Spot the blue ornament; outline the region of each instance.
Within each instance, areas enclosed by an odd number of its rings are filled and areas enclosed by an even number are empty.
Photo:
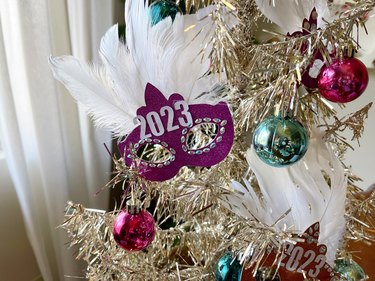
[[[273,116],[267,118],[258,125],[255,130],[253,136],[253,145],[256,153],[261,160],[267,164],[276,167],[284,167],[295,163],[301,159],[307,151],[308,145],[308,135],[306,130],[299,122],[288,117]]]
[[[157,0],[151,4],[149,8],[149,12],[151,20],[151,25],[155,25],[167,17],[171,17],[173,22],[177,13],[181,13],[181,11],[179,7],[173,2],[165,0]]]
[[[341,276],[346,278],[347,281],[357,281],[366,280],[367,277],[364,271],[356,262],[351,259],[347,258],[343,258],[345,259],[337,259],[335,262],[335,271],[342,275]]]
[[[215,273],[215,277],[216,281],[241,281],[242,267],[239,261],[233,257],[231,253],[229,252],[228,252],[225,254],[218,260],[216,269]]]

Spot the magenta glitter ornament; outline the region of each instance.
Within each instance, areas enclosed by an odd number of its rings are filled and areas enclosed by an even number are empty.
[[[139,251],[145,249],[149,245],[150,245],[154,238],[156,233],[155,222],[151,214],[144,210],[140,210],[139,212],[131,213],[127,211],[121,211],[116,217],[114,221],[113,228],[113,236],[117,244],[124,249],[131,252],[135,251]]]
[[[337,103],[346,103],[354,100],[360,96],[366,89],[368,82],[368,72],[366,66],[359,60],[355,58],[344,58],[343,60],[335,59],[332,64],[322,70],[318,77],[318,87],[322,96],[328,100]]]
[[[224,101],[215,105],[203,104],[188,104],[180,94],[174,93],[168,99],[152,84],[148,83],[145,90],[145,106],[138,108],[136,120],[140,124],[129,134],[125,140],[118,145],[120,152],[124,157],[127,166],[131,166],[134,158],[138,158],[140,164],[138,168],[140,175],[151,181],[163,181],[173,178],[183,166],[191,166],[210,167],[224,160],[230,151],[233,143],[234,135],[234,129],[232,116],[228,106]]]

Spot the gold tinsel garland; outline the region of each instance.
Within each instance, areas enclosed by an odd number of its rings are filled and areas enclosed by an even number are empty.
[[[232,2],[224,0],[211,1],[194,0],[186,2],[187,12],[213,3],[217,7],[212,16],[219,24],[212,41],[214,46],[211,56],[213,60],[213,71],[226,74],[231,88],[229,95],[236,126],[235,143],[230,154],[222,163],[210,168],[183,168],[174,179],[162,183],[142,182],[143,207],[147,207],[154,201],[154,214],[158,227],[156,239],[146,250],[135,253],[127,253],[118,247],[111,236],[113,219],[121,206],[111,213],[88,209],[78,204],[68,203],[66,219],[62,226],[70,235],[70,246],[79,245],[77,258],[85,260],[88,264],[86,276],[90,280],[213,280],[216,261],[225,250],[231,249],[244,253],[252,250],[261,255],[269,244],[278,245],[296,239],[293,232],[276,233],[272,228],[254,220],[244,220],[235,216],[220,205],[220,199],[230,191],[229,185],[232,179],[241,179],[248,168],[244,154],[248,146],[248,136],[258,122],[275,110],[275,105],[281,105],[279,110],[286,111],[292,108],[297,119],[310,127],[320,124],[326,128],[327,141],[331,142],[342,152],[351,145],[341,136],[341,131],[347,127],[352,130],[354,139],[359,139],[363,131],[363,124],[370,106],[364,108],[346,118],[339,119],[332,108],[314,92],[297,91],[302,72],[313,59],[314,50],[319,49],[327,61],[331,61],[324,40],[338,44],[336,50],[340,57],[345,51],[358,49],[358,42],[353,37],[352,28],[362,25],[361,18],[375,6],[374,1],[360,1],[344,14],[321,30],[317,30],[306,36],[297,38],[281,38],[279,42],[259,44],[254,40],[253,31],[260,16],[254,0],[240,0]],[[366,221],[367,216],[374,214],[375,203],[374,194],[367,198],[362,197],[354,181],[350,181],[347,205],[347,230],[346,239],[374,239],[373,228]],[[126,182],[134,178],[134,170],[128,169],[121,159],[114,159],[116,173],[107,187],[123,182],[123,190],[127,190]],[[238,27],[232,30],[225,25],[222,15],[223,7],[229,8],[240,20]],[[160,228],[169,218],[174,224],[168,229]],[[307,44],[307,53],[302,56],[299,50],[303,44]],[[246,261],[248,265],[256,262],[254,254],[252,259]]]

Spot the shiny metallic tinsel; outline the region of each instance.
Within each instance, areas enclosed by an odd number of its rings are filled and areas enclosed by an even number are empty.
[[[315,93],[308,93],[298,88],[301,74],[313,59],[313,50],[320,49],[326,61],[330,60],[323,40],[337,43],[336,52],[340,55],[349,50],[356,50],[359,46],[357,40],[353,35],[353,28],[362,25],[361,18],[375,6],[374,0],[360,1],[336,20],[322,29],[300,38],[286,38],[279,35],[279,42],[260,44],[254,40],[253,32],[260,15],[253,0],[228,1],[224,0],[190,0],[185,2],[188,12],[211,3],[218,6],[212,16],[219,24],[212,41],[214,46],[212,56],[213,71],[226,75],[231,88],[229,95],[236,126],[235,143],[230,154],[222,163],[210,168],[183,168],[174,179],[164,182],[142,182],[140,192],[144,199],[141,204],[146,208],[152,200],[156,201],[154,216],[158,226],[157,235],[154,241],[146,250],[135,253],[128,253],[118,247],[112,238],[112,223],[117,211],[108,212],[86,209],[78,204],[68,203],[66,219],[62,226],[70,236],[70,246],[79,245],[78,257],[88,263],[86,277],[90,280],[213,280],[216,261],[228,248],[242,254],[242,261],[248,266],[258,262],[270,243],[281,250],[283,242],[296,240],[296,235],[286,230],[282,233],[275,233],[272,228],[254,220],[242,220],[220,206],[220,198],[230,191],[230,180],[241,180],[248,168],[244,155],[249,145],[249,137],[255,125],[265,117],[275,111],[275,107],[284,114],[291,113],[309,128],[319,123],[327,129],[327,141],[333,142],[343,152],[350,144],[340,137],[341,129],[349,127],[353,132],[355,140],[363,133],[363,125],[369,106],[343,119],[338,118],[333,108]],[[374,214],[375,203],[374,194],[364,199],[352,181],[349,190],[347,208],[347,239],[374,239],[374,231],[365,218]],[[137,175],[124,166],[122,159],[114,159],[116,174],[108,186],[123,182],[124,200],[131,193],[126,182]],[[226,27],[223,18],[224,6],[238,17],[240,24],[233,30]],[[175,223],[170,229],[161,229],[160,225],[169,218]],[[307,54],[301,55],[299,51],[303,43],[307,45]],[[250,175],[250,180],[256,183],[256,179]]]

